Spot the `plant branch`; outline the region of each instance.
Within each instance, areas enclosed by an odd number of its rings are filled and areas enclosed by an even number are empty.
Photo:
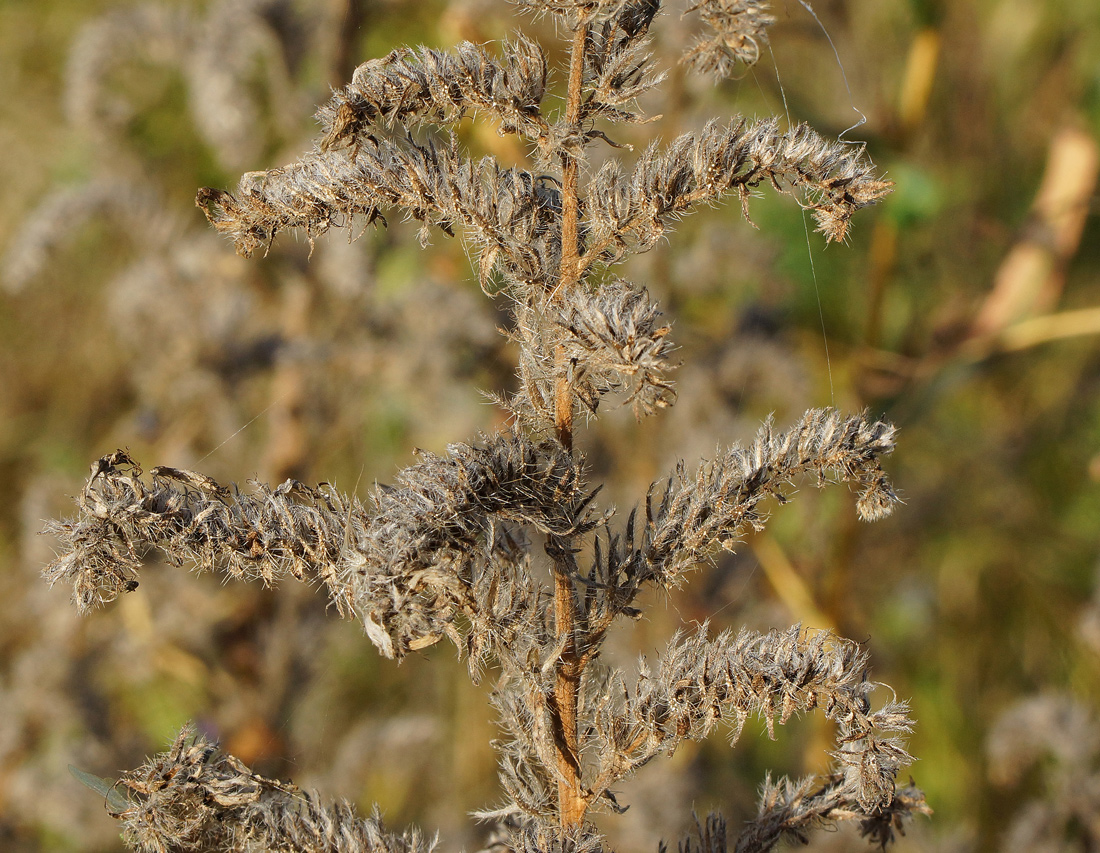
[[[431,853],[435,844],[413,829],[398,835],[388,832],[377,814],[363,819],[348,802],[322,803],[316,795],[254,773],[239,760],[220,751],[215,744],[185,726],[170,749],[123,776],[118,785],[128,791],[129,808],[114,816],[123,822],[123,838],[131,848],[144,851],[189,850],[218,850],[235,853],[262,849],[304,853]]]

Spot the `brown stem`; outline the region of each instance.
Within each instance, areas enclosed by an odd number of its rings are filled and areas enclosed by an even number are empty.
[[[577,282],[579,276],[578,231],[579,207],[578,181],[580,163],[575,151],[567,149],[564,157],[562,187],[562,227],[561,238],[562,254],[559,287],[566,291]],[[589,26],[587,20],[578,20],[571,51],[566,110],[566,121],[573,133],[578,132],[581,117],[584,56]]]
[[[577,717],[581,669],[576,655],[574,631],[575,610],[576,606],[572,577],[560,570],[555,574],[555,611],[558,633],[569,637],[558,663],[554,695],[554,703],[561,735],[558,745],[558,768],[560,775],[558,786],[560,825],[567,829],[577,827],[583,822],[587,808],[580,773],[580,753],[577,734]]]
[[[573,829],[583,824],[588,804],[581,777],[578,719],[579,688],[583,665],[578,655],[576,635],[577,606],[573,577],[575,571],[570,543],[567,538],[555,543],[556,554],[571,556],[557,558],[555,570],[555,616],[557,633],[563,649],[556,668],[553,707],[560,736],[557,745],[559,822],[563,829]],[[558,287],[566,290],[576,285],[580,276],[578,227],[579,213],[578,177],[580,162],[576,151],[568,150],[563,158],[561,256]],[[566,106],[566,121],[573,134],[579,131],[582,107],[584,55],[588,32],[587,12],[583,9],[579,14],[572,44]],[[573,393],[563,350],[559,347],[555,355],[558,379],[555,390],[555,427],[560,444],[571,454],[573,450]]]
[[[564,363],[565,355],[563,347],[558,346],[555,352],[556,370],[558,378],[555,387],[555,428],[558,440],[562,446],[570,455],[573,451],[573,399],[572,388],[567,369]]]
[[[578,187],[580,159],[575,152],[568,151],[563,155],[561,257],[558,285],[554,292],[565,292],[578,282],[582,269],[578,246],[579,197]],[[586,10],[582,10],[579,15],[571,48],[566,108],[566,121],[573,132],[578,132],[582,111],[584,55],[589,27]],[[572,392],[562,350],[560,346],[555,354],[558,379],[555,390],[555,424],[557,436],[563,447],[571,454],[573,446],[572,432],[573,408]]]

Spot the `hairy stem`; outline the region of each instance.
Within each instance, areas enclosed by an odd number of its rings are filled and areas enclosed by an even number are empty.
[[[558,635],[563,641],[563,650],[557,664],[553,705],[561,735],[558,744],[558,767],[560,775],[558,790],[560,825],[566,829],[576,828],[583,822],[587,807],[580,775],[579,750],[577,734],[579,687],[583,667],[578,657],[575,633],[577,606],[570,561],[559,557],[555,579],[555,616]],[[562,189],[562,252],[558,287],[564,292],[576,285],[579,277],[578,228],[579,211],[578,180],[580,160],[571,150],[564,158]],[[579,14],[572,44],[566,106],[566,120],[572,133],[579,133],[582,99],[584,58],[589,26],[583,9]],[[564,361],[564,352],[560,346],[555,354],[558,370],[555,394],[555,425],[559,441],[568,454],[573,452],[573,392]],[[571,554],[569,541],[561,541],[557,554]]]
[[[565,292],[577,283],[579,275],[578,234],[579,205],[578,184],[580,161],[575,152],[569,150],[566,154],[563,165],[562,192],[562,254],[559,287]],[[566,122],[572,132],[578,133],[581,112],[584,57],[589,28],[588,22],[582,17],[578,22],[572,43],[566,107]]]
[[[568,357],[563,346],[559,345],[555,349],[555,367],[558,377],[555,384],[555,430],[558,440],[562,447],[571,456],[573,452],[573,390],[565,363]]]
[[[575,628],[576,605],[572,578],[560,569],[555,575],[555,611],[558,634],[568,637],[557,666],[554,701],[561,736],[558,742],[558,768],[561,775],[558,785],[560,825],[567,829],[579,826],[583,821],[587,808],[580,776],[580,753],[577,735],[577,717],[581,668],[576,652],[574,632]]]

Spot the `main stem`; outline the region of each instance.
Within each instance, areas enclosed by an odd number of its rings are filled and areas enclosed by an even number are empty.
[[[563,571],[564,566],[559,566],[555,576],[555,612],[559,636],[564,634],[569,638],[557,664],[554,701],[560,732],[557,740],[559,780],[558,784],[559,822],[563,829],[574,829],[583,822],[587,808],[580,772],[580,753],[577,735],[577,718],[581,669],[575,646],[575,599],[573,583],[570,575]]]
[[[569,561],[560,560],[555,570],[555,617],[558,636],[564,639],[563,648],[555,673],[554,704],[558,727],[557,749],[559,822],[563,829],[570,830],[582,825],[587,809],[581,776],[577,721],[578,717],[579,688],[583,666],[577,652],[576,633],[576,596]],[[579,196],[578,192],[579,152],[568,150],[563,163],[562,199],[561,263],[557,291],[564,293],[577,284],[580,272],[578,246]],[[586,10],[579,13],[571,50],[565,120],[574,134],[580,131],[585,46],[588,32]],[[555,427],[560,444],[571,454],[573,450],[573,396],[564,363],[559,365],[555,399]],[[568,551],[569,541],[559,543]],[[565,357],[559,348],[556,359]]]
[[[562,199],[561,265],[558,291],[564,293],[577,283],[579,272],[578,237],[579,203],[578,182],[580,163],[580,152],[571,144],[566,147],[563,164]],[[589,27],[582,11],[575,30],[571,51],[566,108],[566,123],[574,135],[580,131],[585,46]]]

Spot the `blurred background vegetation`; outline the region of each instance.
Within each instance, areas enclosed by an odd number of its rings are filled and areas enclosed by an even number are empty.
[[[504,313],[479,290],[460,241],[439,235],[423,250],[406,224],[358,235],[332,231],[314,247],[286,234],[264,259],[245,262],[209,230],[192,201],[197,186],[233,187],[242,172],[290,163],[314,136],[313,109],[362,62],[400,44],[498,40],[518,24],[496,0],[218,0],[204,3],[6,0],[0,5],[0,472],[0,850],[114,851],[122,848],[101,800],[67,775],[68,763],[110,778],[164,746],[191,719],[258,770],[383,810],[390,824],[440,829],[446,850],[478,849],[485,834],[465,813],[496,801],[486,697],[443,644],[399,666],[380,660],[354,624],[340,623],[312,589],[257,589],[167,568],[146,571],[138,591],[84,621],[37,574],[53,555],[41,522],[68,513],[92,460],[123,445],[144,464],[198,469],[223,481],[325,480],[360,494],[414,457],[501,425],[480,391],[510,388],[513,353],[497,331]],[[626,409],[609,412],[579,439],[608,502],[628,508],[681,457],[691,464],[721,444],[748,439],[769,412],[783,425],[814,404],[872,410],[900,426],[899,449],[887,463],[905,503],[887,522],[860,525],[844,490],[803,493],[761,534],[653,606],[612,651],[624,662],[658,648],[679,625],[829,627],[870,646],[876,677],[913,702],[915,776],[937,814],[909,832],[905,850],[1019,850],[1041,835],[1051,850],[1091,849],[1100,842],[1096,709],[1100,708],[1100,220],[1095,216],[1100,122],[1100,4],[1086,0],[816,0],[812,14],[797,0],[776,0],[771,50],[742,79],[715,84],[672,69],[655,122],[624,141],[671,136],[715,116],[785,114],[826,134],[867,141],[871,156],[898,186],[886,203],[857,216],[850,245],[825,247],[792,200],[766,193],[751,205],[755,231],[733,205],[685,220],[669,241],[627,271],[662,300],[681,349],[677,407],[639,425]],[[651,850],[713,807],[735,822],[751,812],[764,771],[794,774],[823,769],[828,732],[804,719],[770,740],[751,725],[734,750],[717,738],[644,771],[619,797],[632,810],[606,823],[618,850]],[[458,130],[465,144],[509,162],[526,162],[518,143],[468,121]],[[674,57],[689,36],[676,8],[663,19],[657,46]],[[561,56],[550,21],[518,22]],[[841,833],[813,839],[821,847],[861,847]]]

